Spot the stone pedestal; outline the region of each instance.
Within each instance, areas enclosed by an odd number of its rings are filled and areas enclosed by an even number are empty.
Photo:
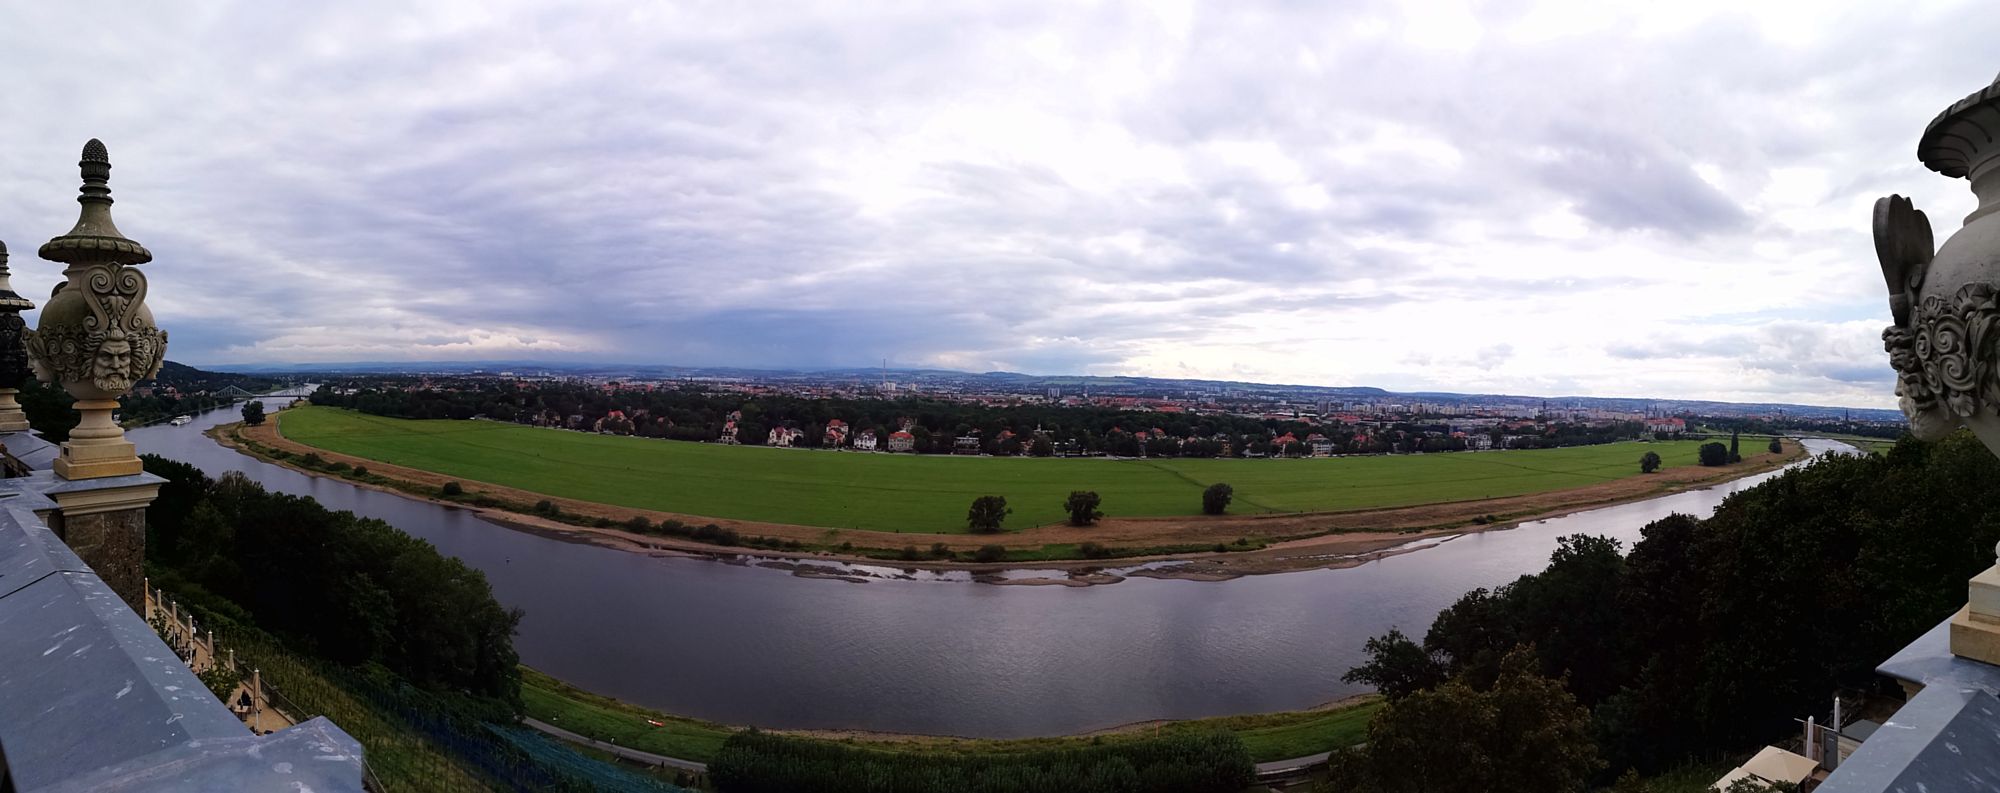
[[[30,429],[26,416],[17,399],[18,389],[12,388],[0,388],[0,433],[11,432],[24,432]]]
[[[1954,655],[1991,664],[2000,665],[2000,565],[1986,569],[1969,581],[1968,602],[1950,621],[1950,649]]]
[[[135,610],[143,608],[145,581],[143,567],[146,533],[145,511],[165,480],[150,474],[141,473],[134,475],[96,478],[59,482],[44,493],[59,505],[50,524],[65,543]]]
[[[119,404],[114,400],[79,400],[74,404],[80,415],[80,424],[70,432],[70,438],[62,444],[60,456],[53,464],[53,470],[62,478],[72,480],[122,476],[140,473],[143,469],[134,444],[125,439],[123,432],[112,419],[112,413]]]

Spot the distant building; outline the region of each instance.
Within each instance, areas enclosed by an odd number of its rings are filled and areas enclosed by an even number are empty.
[[[861,451],[873,451],[877,449],[878,441],[875,433],[873,429],[863,431],[856,436],[852,444],[854,449]]]
[[[1647,431],[1657,433],[1678,434],[1686,431],[1686,425],[1684,420],[1679,418],[1658,418],[1647,421]]]
[[[823,446],[836,448],[846,444],[847,438],[850,428],[845,422],[839,419],[830,419],[823,432],[822,441]]]
[[[804,431],[794,427],[776,427],[771,429],[767,439],[767,445],[779,447],[793,447],[804,437]]]
[[[1307,436],[1306,443],[1310,455],[1314,457],[1329,457],[1333,454],[1334,442],[1319,433],[1314,433]]]
[[[981,444],[978,435],[958,436],[954,441],[953,454],[967,454],[976,455],[981,453]]]
[[[909,452],[914,450],[914,435],[907,431],[899,431],[889,435],[886,449],[890,452]]]

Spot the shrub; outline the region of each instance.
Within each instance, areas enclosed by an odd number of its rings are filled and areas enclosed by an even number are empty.
[[[907,545],[901,551],[898,558],[907,561],[914,561],[919,560],[923,557],[915,545]]]
[[[1698,450],[1700,464],[1704,466],[1722,466],[1731,462],[1728,447],[1719,442],[1711,442],[1702,445]]]
[[[1213,515],[1219,515],[1224,514],[1233,498],[1233,488],[1225,483],[1216,483],[1205,489],[1202,496],[1202,508],[1204,514]]]
[[[1078,546],[1079,554],[1086,558],[1095,559],[1106,558],[1112,555],[1111,550],[1102,544],[1094,542],[1084,542]]]
[[[370,474],[369,470],[364,466],[355,466],[352,471],[352,476],[358,479],[368,477]]]
[[[308,452],[300,460],[301,465],[310,468],[319,468],[324,466],[325,462],[318,454]]]
[[[982,532],[997,532],[1001,530],[1004,519],[1012,510],[1007,507],[1005,498],[1001,496],[988,495],[977,497],[972,503],[968,513],[967,521],[969,529]]]
[[[461,484],[456,481],[448,481],[441,486],[440,491],[441,495],[447,498],[452,498],[462,495],[464,491]]]
[[[336,461],[326,465],[326,470],[330,472],[337,473],[349,471],[350,465],[344,462]]]
[[[988,544],[976,549],[973,559],[978,562],[989,563],[1003,561],[1007,555],[1007,551],[1003,546],[995,544]]]
[[[1102,499],[1095,491],[1072,491],[1064,502],[1064,508],[1069,515],[1069,524],[1075,526],[1089,526],[1104,515],[1098,508]]]
[[[653,527],[650,520],[643,516],[634,516],[625,522],[625,528],[629,531],[642,534],[651,532]]]
[[[595,528],[606,529],[612,528],[617,524],[608,517],[598,517],[591,523]]]
[[[941,542],[932,544],[929,552],[932,557],[942,559],[952,559],[956,557],[956,553]]]
[[[560,509],[550,500],[544,499],[537,502],[533,507],[533,511],[537,514],[553,517],[561,515]]]

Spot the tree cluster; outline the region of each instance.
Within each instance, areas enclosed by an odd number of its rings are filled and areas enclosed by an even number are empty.
[[[1590,714],[1597,747],[1611,771],[1662,769],[1693,758],[1767,742],[1794,730],[1793,718],[1820,710],[1835,691],[1884,689],[1873,667],[1951,613],[1964,599],[1963,581],[1977,572],[2000,531],[2000,491],[1984,486],[2000,477],[2000,464],[1974,438],[1962,433],[1933,445],[1905,439],[1885,455],[1823,458],[1736,494],[1705,521],[1678,514],[1647,525],[1628,555],[1613,540],[1586,536],[1564,537],[1546,569],[1493,590],[1474,590],[1440,613],[1420,643],[1395,631],[1367,643],[1368,662],[1350,672],[1348,679],[1373,684],[1396,703],[1458,681],[1482,691],[1504,675],[1509,654],[1529,647],[1540,675],[1558,680]]]
[[[147,513],[149,560],[160,572],[234,603],[264,629],[320,657],[349,666],[376,662],[417,685],[518,702],[519,676],[512,638],[521,614],[498,605],[484,574],[379,520],[328,510],[310,498],[270,492],[237,472],[212,480],[195,467],[147,454],[144,469],[167,479]]]
[[[1421,419],[1379,427],[1208,414],[1171,413],[1100,406],[1069,406],[1037,403],[997,406],[918,397],[889,398],[815,399],[776,394],[748,395],[696,387],[605,386],[579,381],[521,382],[490,378],[433,378],[374,376],[328,381],[311,398],[314,404],[355,409],[369,414],[418,419],[464,419],[475,418],[689,441],[716,441],[733,414],[738,415],[735,440],[746,445],[763,445],[774,427],[800,429],[802,446],[823,446],[829,421],[847,422],[854,435],[871,430],[882,444],[907,422],[917,454],[952,454],[961,437],[975,438],[981,454],[1039,456],[1098,454],[1129,457],[1301,456],[1308,452],[1303,440],[1278,446],[1276,438],[1324,434],[1336,455],[1459,451],[1468,448],[1464,439],[1450,437],[1450,424]],[[1562,423],[1512,436],[1516,448],[1545,448],[1606,443],[1636,437],[1644,425],[1628,422],[1607,425]]]

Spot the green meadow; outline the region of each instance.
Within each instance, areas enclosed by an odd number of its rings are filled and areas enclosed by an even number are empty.
[[[1111,516],[1179,516],[1199,514],[1201,491],[1211,483],[1226,482],[1236,491],[1231,513],[1338,511],[1512,496],[1586,486],[1638,474],[1638,460],[1645,451],[1658,451],[1668,468],[1695,465],[1698,441],[1629,443],[1559,449],[1313,459],[1051,459],[925,456],[732,446],[589,434],[483,421],[403,420],[308,406],[282,413],[282,433],[300,443],[382,462],[578,500],[711,517],[893,532],[962,532],[967,506],[976,495],[1002,494],[1014,511],[1006,525],[1019,528],[1061,521],[1063,499],[1072,490],[1094,490],[1103,497],[1102,509]]]

